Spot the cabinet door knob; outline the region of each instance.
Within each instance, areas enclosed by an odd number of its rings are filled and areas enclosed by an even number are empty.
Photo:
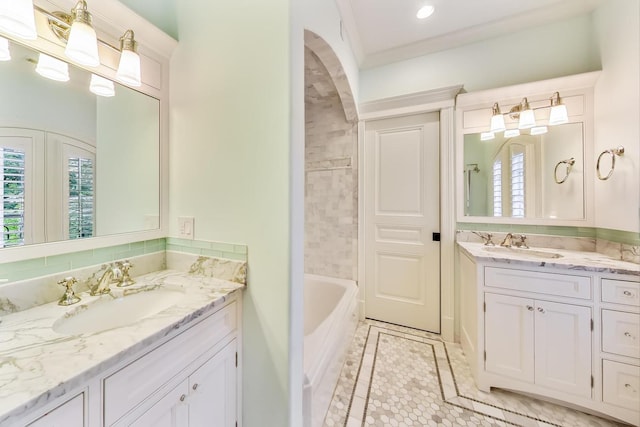
[[[633,338],[632,334],[630,332],[626,332],[625,331],[624,336],[629,338]]]
[[[634,393],[635,391],[635,389],[633,389],[632,385],[628,383],[627,383],[623,386],[627,389],[631,389]]]
[[[545,313],[545,310],[541,307],[539,307],[537,308],[538,312],[543,313]]]
[[[526,306],[526,307],[528,311],[533,311],[534,309],[534,307],[529,305]]]
[[[623,294],[628,297],[632,296],[632,295],[631,291],[627,290],[623,291]]]
[[[197,390],[198,386],[198,383],[195,383],[192,387],[192,388],[194,391]]]
[[[180,398],[180,402],[184,402],[185,398],[186,400],[186,395],[184,394],[182,394]]]

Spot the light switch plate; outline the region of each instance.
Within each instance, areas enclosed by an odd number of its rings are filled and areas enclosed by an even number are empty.
[[[178,217],[179,235],[180,238],[189,239],[194,240],[194,217]]]

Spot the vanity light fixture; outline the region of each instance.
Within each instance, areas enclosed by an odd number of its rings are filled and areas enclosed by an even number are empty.
[[[137,52],[137,43],[134,38],[134,32],[129,28],[120,39],[121,46],[120,44],[121,55],[118,68],[116,75],[117,79],[129,85],[138,87],[141,86],[141,71],[140,58]]]
[[[537,126],[530,129],[530,135],[539,135],[544,134],[548,132],[548,130],[547,126]]]
[[[507,129],[506,131],[505,129],[504,136],[506,138],[512,138],[520,135],[520,133],[519,129]]]
[[[522,98],[522,101],[511,108],[508,113],[509,117],[513,119],[518,119],[518,129],[536,129],[531,132],[532,135],[546,133],[546,126],[537,126],[534,111],[539,109],[550,108],[548,124],[551,126],[568,122],[567,108],[560,97],[559,92],[555,92],[550,99],[550,105],[546,105],[534,108],[530,107],[527,97]],[[500,111],[499,105],[496,101],[492,107],[490,131],[495,133],[505,130],[504,116]]]
[[[113,81],[107,79],[92,73],[90,83],[90,91],[95,94],[100,96],[107,97],[111,97],[115,96],[115,89]]]
[[[558,92],[555,92],[551,98],[551,109],[549,119],[549,124],[552,125],[563,124],[568,122],[568,114],[567,110],[566,105],[563,104]]]
[[[65,82],[69,80],[69,75],[68,64],[65,62],[42,53],[40,53],[38,62],[36,68],[36,72],[46,78],[56,81]]]
[[[9,43],[8,39],[1,37],[0,38],[0,61],[7,61],[11,59],[11,57],[9,47]]]
[[[37,33],[35,23],[35,19],[34,8],[32,0],[0,0],[0,30],[9,35],[19,38],[29,40],[33,40],[37,39]]]
[[[504,115],[501,112],[498,103],[494,103],[492,108],[492,112],[490,132],[494,133],[499,132],[503,132],[506,128],[504,119]]]
[[[93,67],[99,66],[100,62],[98,52],[97,37],[96,33],[91,24],[92,20],[92,15],[88,12],[86,1],[80,0],[71,12],[70,19],[71,27],[68,33],[68,38],[65,53],[70,59],[82,65]]]
[[[492,132],[482,132],[480,137],[481,141],[486,141],[491,140],[495,138],[495,134]]]
[[[429,5],[425,5],[419,9],[416,15],[417,19],[425,19],[429,17],[434,13],[435,9],[433,6]]]

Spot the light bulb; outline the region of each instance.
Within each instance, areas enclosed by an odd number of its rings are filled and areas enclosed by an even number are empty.
[[[432,15],[434,13],[435,9],[433,6],[429,5],[425,5],[419,9],[416,15],[417,19],[425,19]]]
[[[548,132],[548,130],[547,126],[539,126],[531,128],[530,133],[530,135],[539,135],[544,134]]]
[[[90,91],[95,94],[100,96],[107,97],[113,97],[115,94],[115,90],[114,83],[110,80],[94,74],[92,74],[90,84]]]
[[[482,132],[480,137],[481,141],[485,141],[494,139],[495,138],[495,134],[492,132]]]
[[[492,110],[491,124],[490,131],[494,133],[503,132],[506,128],[503,114],[501,114],[500,109],[498,103],[494,103]]]
[[[528,129],[536,126],[535,117],[534,111],[530,107],[527,98],[523,98],[521,105],[521,108],[518,129]]]
[[[58,59],[54,58],[40,52],[38,62],[36,68],[36,72],[44,77],[52,80],[65,82],[69,80],[68,64]]]
[[[116,78],[126,84],[137,87],[141,85],[141,71],[140,58],[136,51],[137,47],[137,43],[134,39],[134,34],[132,30],[127,30],[120,40],[121,42],[121,54],[118,69],[116,74]]]
[[[96,33],[91,25],[92,17],[87,8],[86,0],[79,0],[71,12],[71,26],[64,54],[74,61],[82,65],[93,67],[99,66],[100,62],[98,53],[97,38]]]
[[[0,61],[7,61],[11,59],[11,57],[9,47],[9,42],[6,38],[0,37]]]
[[[519,129],[507,129],[506,131],[505,129],[504,136],[506,138],[510,138],[515,137],[520,135],[520,133]]]
[[[37,33],[35,23],[35,15],[32,0],[0,0],[0,30],[8,34],[22,39],[33,40],[37,39]]]

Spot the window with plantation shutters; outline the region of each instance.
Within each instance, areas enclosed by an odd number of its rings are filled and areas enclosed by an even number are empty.
[[[2,179],[0,189],[1,202],[0,209],[0,219],[2,223],[0,242],[0,247],[8,247],[24,245],[25,241],[24,231],[25,225],[25,202],[26,194],[25,171],[25,151],[20,149],[5,147],[0,147],[0,169]]]
[[[499,217],[502,216],[502,163],[500,160],[496,160],[493,165],[492,175],[493,187],[493,216]]]
[[[95,190],[94,181],[94,168],[93,159],[89,158],[75,157],[69,157],[68,163],[68,238],[73,239],[92,237],[94,234],[94,194]]]

